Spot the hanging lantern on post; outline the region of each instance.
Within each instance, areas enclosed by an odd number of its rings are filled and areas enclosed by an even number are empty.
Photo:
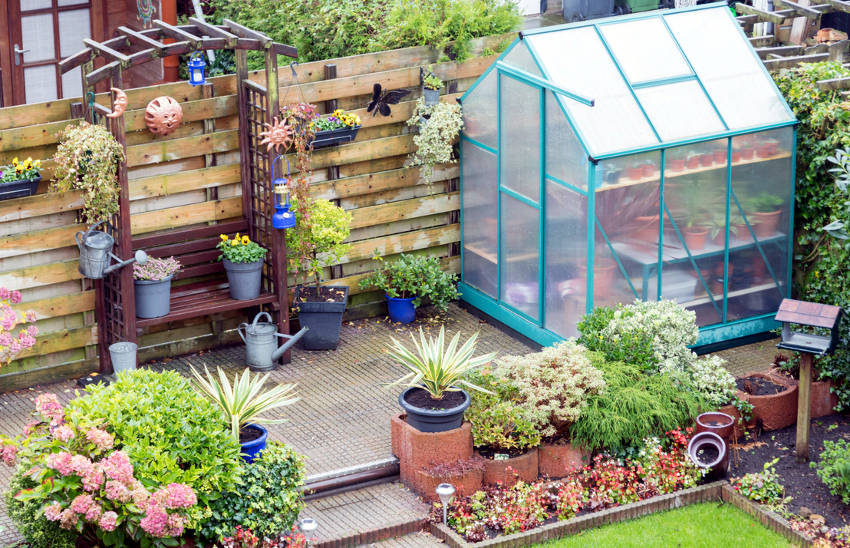
[[[272,217],[272,226],[276,229],[285,229],[294,228],[296,224],[294,213],[291,210],[291,202],[288,182],[288,178],[282,176],[273,180],[275,203],[274,202],[275,212]],[[282,156],[278,154],[273,163],[273,170],[278,161]]]
[[[205,62],[201,51],[195,51],[191,56],[187,64],[189,75],[189,83],[193,86],[203,85],[206,84],[204,73],[205,73],[206,62]]]

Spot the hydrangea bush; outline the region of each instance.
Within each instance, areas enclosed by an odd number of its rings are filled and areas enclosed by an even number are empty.
[[[7,365],[22,351],[35,346],[38,329],[35,324],[36,316],[34,312],[27,312],[22,319],[12,308],[11,305],[19,304],[23,300],[20,292],[16,290],[11,291],[4,287],[0,287],[0,367]],[[14,330],[20,326],[20,330],[15,335]],[[31,325],[24,326],[25,322]]]
[[[100,421],[67,416],[55,394],[42,394],[36,400],[37,421],[30,424],[17,440],[3,439],[2,459],[8,465],[14,465],[17,457],[29,468],[25,474],[36,486],[17,492],[14,499],[40,503],[45,520],[58,523],[60,528],[96,538],[106,546],[126,546],[130,540],[146,546],[173,546],[183,534],[187,521],[187,512],[198,502],[194,492],[189,486],[174,482],[148,489],[135,475],[134,467],[126,453],[115,449],[115,438]]]

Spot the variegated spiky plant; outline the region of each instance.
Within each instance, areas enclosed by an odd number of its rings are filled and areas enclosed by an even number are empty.
[[[233,436],[238,440],[240,429],[250,423],[264,423],[268,424],[284,422],[286,419],[271,419],[258,416],[267,411],[295,403],[299,398],[294,395],[296,384],[279,384],[266,392],[262,390],[269,374],[252,376],[247,367],[241,375],[236,375],[231,384],[223,370],[219,366],[217,379],[204,365],[205,375],[201,375],[193,366],[191,370],[201,392],[222,409],[230,425]]]
[[[446,349],[445,344],[445,329],[441,326],[439,334],[436,338],[431,337],[426,339],[424,332],[420,327],[419,341],[412,333],[411,335],[415,348],[415,354],[394,338],[388,353],[411,372],[391,385],[403,384],[407,386],[415,386],[423,388],[435,399],[441,399],[446,391],[459,391],[461,386],[488,393],[488,391],[469,382],[465,378],[468,373],[492,361],[496,353],[472,357],[479,333],[474,334],[458,349],[460,333],[456,333]]]

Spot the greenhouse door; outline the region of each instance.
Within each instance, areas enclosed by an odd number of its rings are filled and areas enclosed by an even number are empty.
[[[513,311],[538,325],[544,323],[542,265],[543,226],[541,222],[542,198],[542,160],[543,142],[542,89],[498,71],[498,98],[500,115],[498,137],[499,161],[499,185],[497,206],[499,222],[499,263],[498,281],[500,302]]]

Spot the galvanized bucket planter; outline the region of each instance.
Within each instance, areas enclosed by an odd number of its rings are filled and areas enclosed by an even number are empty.
[[[122,341],[109,345],[109,351],[114,374],[118,374],[123,372],[136,370],[137,366],[137,344],[130,342]]]
[[[135,290],[136,316],[140,318],[155,318],[165,316],[170,312],[170,297],[171,283],[173,276],[169,276],[161,280],[134,280]]]
[[[226,272],[229,284],[231,298],[238,300],[250,300],[259,297],[263,264],[262,260],[251,263],[234,263],[226,259],[222,260]]]

